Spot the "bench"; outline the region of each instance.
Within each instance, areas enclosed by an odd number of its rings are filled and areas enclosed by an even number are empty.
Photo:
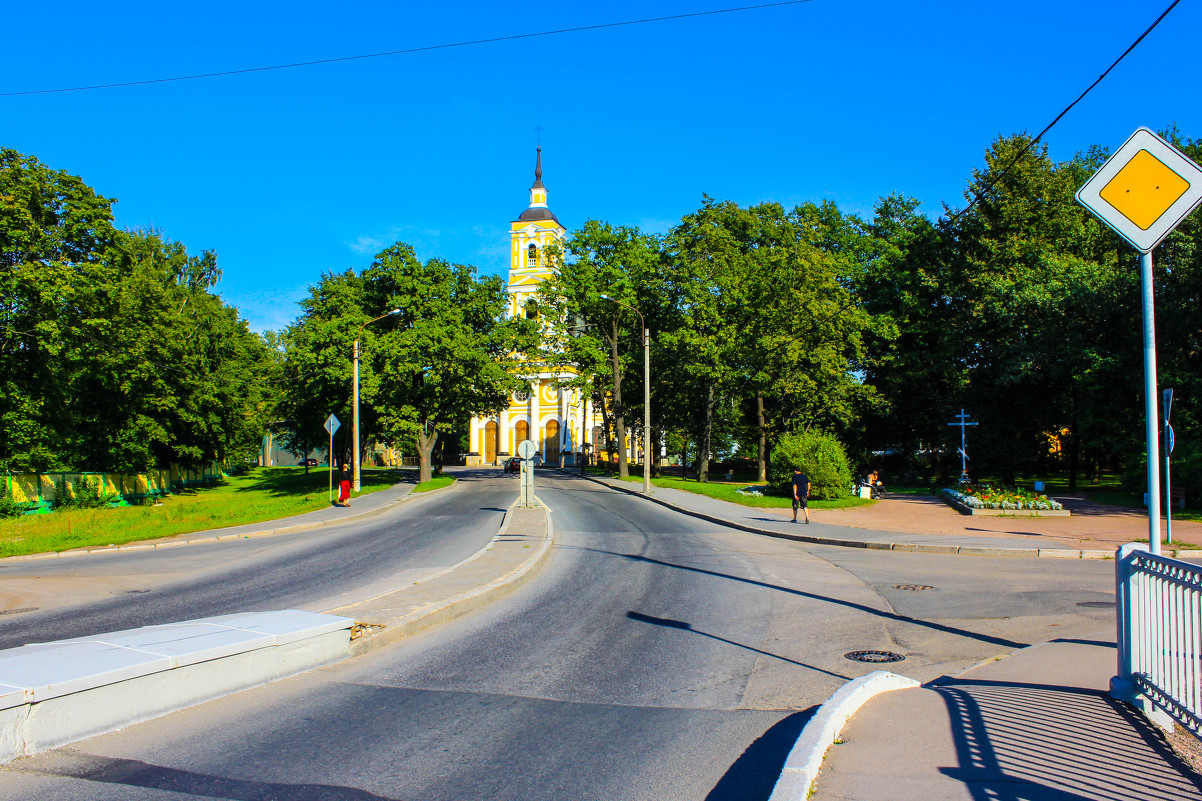
[[[1171,505],[1184,510],[1186,503],[1185,487],[1170,486],[1170,493]],[[1146,508],[1148,504],[1148,493],[1143,493],[1143,504]]]

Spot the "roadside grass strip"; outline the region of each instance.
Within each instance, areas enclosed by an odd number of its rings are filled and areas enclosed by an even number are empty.
[[[301,467],[252,468],[241,476],[226,476],[214,486],[183,489],[162,498],[158,504],[94,509],[66,509],[56,512],[0,520],[0,557],[64,551],[84,547],[102,547],[289,517],[329,507],[329,478],[326,470],[312,468],[307,476]],[[414,475],[414,471],[366,469],[361,476],[362,495],[384,490]]]
[[[704,482],[675,478],[662,477],[652,479],[652,486],[680,490],[754,508],[791,508],[792,500],[788,497],[776,494],[772,488],[762,484],[733,483],[717,481]],[[855,497],[832,500],[810,500],[807,505],[814,509],[834,509],[873,505],[876,501]],[[626,481],[642,483],[642,476],[630,475]]]
[[[449,486],[457,480],[453,477],[444,475],[434,477],[428,481],[422,482],[417,484],[412,491],[414,493],[421,493],[439,489]]]

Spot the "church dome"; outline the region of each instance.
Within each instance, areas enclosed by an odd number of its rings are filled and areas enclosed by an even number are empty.
[[[522,212],[518,219],[521,222],[539,221],[546,220],[553,220],[558,223],[558,219],[555,214],[545,207],[531,207]]]

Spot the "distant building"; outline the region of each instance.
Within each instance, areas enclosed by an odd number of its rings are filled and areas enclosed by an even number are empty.
[[[561,390],[560,386],[575,375],[570,371],[557,371],[540,364],[530,363],[523,366],[522,375],[529,385],[513,395],[508,408],[495,415],[471,417],[469,450],[477,455],[468,457],[468,464],[498,464],[509,455],[516,454],[518,443],[528,439],[536,442],[545,463],[558,464],[562,452],[565,464],[575,464],[580,450],[582,427],[587,419],[591,447],[595,454],[603,445],[600,412],[577,390]],[[552,275],[555,266],[547,254],[548,246],[564,244],[566,230],[547,205],[547,190],[542,181],[541,146],[536,155],[535,179],[530,191],[530,206],[510,225],[511,263],[508,278],[509,316],[537,315],[535,290],[539,283]]]

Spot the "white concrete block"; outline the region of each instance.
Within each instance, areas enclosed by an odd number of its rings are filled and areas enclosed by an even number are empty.
[[[34,644],[0,652],[0,761],[42,751],[347,658],[353,619],[294,610],[223,616],[55,642]]]
[[[242,631],[271,636],[275,645],[283,645],[303,639],[349,628],[355,624],[352,618],[300,610],[281,610],[279,611],[240,613],[199,619],[189,622],[195,624],[207,624]]]
[[[24,687],[5,684],[0,684],[0,710],[7,709],[26,703],[27,699],[26,694],[26,690]]]
[[[273,640],[270,636],[237,630],[185,623],[165,626],[154,626],[145,628],[65,641],[70,643],[91,642],[170,658],[170,667],[173,668],[224,657],[273,645]]]
[[[76,643],[58,643],[0,651],[0,683],[26,688],[28,700],[36,702],[93,688],[98,686],[127,680],[170,668],[170,660],[166,657],[119,648],[98,643],[80,642]]]

